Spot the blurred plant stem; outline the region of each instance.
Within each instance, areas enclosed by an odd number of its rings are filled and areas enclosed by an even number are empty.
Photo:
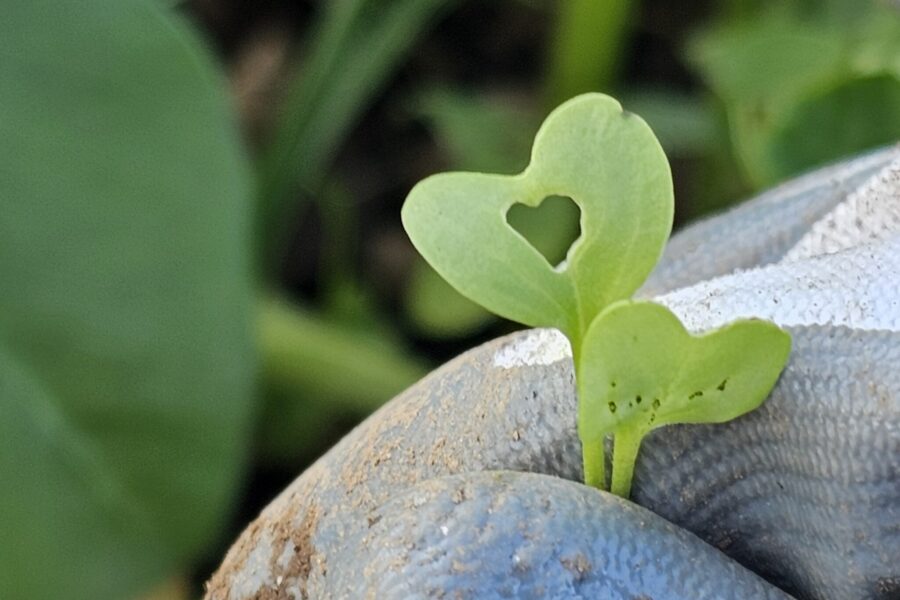
[[[546,80],[545,100],[548,107],[554,107],[573,96],[590,91],[608,91],[616,80],[622,47],[627,29],[633,0],[568,0],[559,3],[555,30],[550,41],[548,74]]]
[[[267,385],[295,393],[297,398],[340,401],[344,407],[367,414],[426,374],[428,369],[425,362],[402,351],[392,339],[355,330],[327,321],[276,295],[268,294],[260,302],[257,318],[258,341],[262,357],[262,375]]]
[[[355,267],[359,256],[361,235],[358,209],[353,197],[339,181],[333,180],[326,183],[317,199],[322,225],[323,243],[318,271],[321,282],[321,320],[339,323],[347,329],[371,331],[379,328],[380,320],[369,289],[364,287],[355,275]],[[388,334],[388,328],[382,328],[382,333]]]
[[[271,265],[283,241],[280,227],[293,199],[302,191],[316,193],[326,179],[333,156],[363,111],[387,82],[396,67],[429,25],[458,0],[400,0],[389,2],[374,0],[346,0],[322,4],[322,13],[316,25],[313,43],[306,50],[309,58],[302,63],[285,97],[273,140],[261,159],[259,190],[259,232],[263,239],[262,258],[267,267]]]

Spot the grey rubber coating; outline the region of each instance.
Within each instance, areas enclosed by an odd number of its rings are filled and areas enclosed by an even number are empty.
[[[900,244],[894,239],[878,246],[752,272],[745,279],[707,282],[665,296],[673,310],[691,313],[695,328],[748,306],[747,295],[775,321],[787,315],[794,346],[789,364],[763,408],[725,425],[662,428],[646,438],[638,457],[632,498],[661,518],[581,486],[581,460],[571,359],[557,331],[529,330],[487,343],[444,365],[380,409],[293,482],[241,535],[208,585],[207,597],[216,600],[256,598],[532,597],[569,598],[582,588],[595,598],[778,598],[778,587],[801,598],[835,600],[900,598],[900,338],[897,294]],[[776,219],[766,211],[731,211],[714,228],[745,233],[757,262],[777,263],[821,214],[785,208]],[[660,293],[717,274],[731,273],[736,266],[729,252],[716,247],[694,250],[677,236],[653,288]],[[768,298],[761,272],[782,283],[794,272],[822,306],[779,308],[778,293]],[[516,580],[510,550],[527,547],[541,567]],[[857,176],[859,167],[827,170],[828,189],[853,187],[838,175]],[[831,285],[836,264],[850,264],[862,274]],[[750,203],[808,203],[803,194],[783,194],[778,202],[770,195]],[[548,474],[571,482],[536,476],[487,473],[497,471]],[[712,262],[695,265],[686,258],[697,251]],[[637,560],[643,567],[622,571],[611,567]],[[456,502],[460,486],[471,503]],[[629,545],[631,536],[644,536],[639,546]],[[763,584],[744,568],[768,579]],[[815,177],[801,187],[816,187]],[[441,553],[453,551],[456,563]]]
[[[898,156],[900,152],[895,145],[849,161],[817,170],[781,185],[749,201],[742,203],[727,211],[685,227],[670,240],[659,263],[637,295],[648,298],[737,270],[770,264],[782,258],[809,229],[811,224],[823,217],[856,188]]]
[[[781,599],[789,597],[690,534],[642,508],[607,493],[546,475],[498,471],[436,478],[413,487],[372,511],[367,519],[371,526],[345,543],[356,552],[330,570],[328,595],[389,600],[425,598],[602,599],[668,598],[685,600],[724,599]]]
[[[548,365],[508,369],[488,368],[496,352],[524,334],[516,334],[512,338],[496,340],[466,353],[444,365],[373,414],[289,486],[241,536],[210,583],[208,597],[220,599],[266,598],[267,589],[289,598],[287,590],[296,590],[301,598],[353,598],[333,590],[329,578],[333,563],[343,564],[362,550],[346,546],[346,540],[357,539],[369,526],[371,512],[397,494],[422,481],[451,474],[496,470],[510,470],[552,474],[576,481],[581,477],[580,447],[575,428],[575,403],[571,360],[560,360]]]
[[[737,420],[717,426],[671,427],[655,431],[642,444],[635,474],[633,500],[689,530],[799,598],[900,598],[900,333],[817,326],[791,329],[793,340],[791,363],[770,398],[757,410]]]

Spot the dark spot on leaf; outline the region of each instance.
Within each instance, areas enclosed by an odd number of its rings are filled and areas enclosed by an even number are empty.
[[[642,398],[641,395],[637,395],[635,398],[635,402],[638,404],[640,404],[642,402]]]
[[[617,382],[616,381],[612,381],[611,383],[611,387],[614,388],[617,386]]]
[[[652,405],[653,409],[657,409],[659,408],[661,403],[660,402],[659,398],[654,398]]]
[[[610,412],[615,413],[617,408],[616,404],[613,402],[609,402],[609,404],[608,404]]]
[[[716,388],[720,391],[724,391],[726,387],[727,381],[728,383],[728,378],[725,378]]]
[[[691,394],[688,398],[689,400],[694,399],[694,398],[703,396],[703,392],[698,390]]]

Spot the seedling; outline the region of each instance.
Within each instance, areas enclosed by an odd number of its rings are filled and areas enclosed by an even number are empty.
[[[650,431],[663,425],[679,423],[721,423],[735,418],[759,406],[773,386],[787,359],[790,349],[790,337],[772,323],[756,320],[737,321],[701,336],[691,336],[671,311],[652,302],[622,301],[610,306],[594,321],[586,334],[579,377],[579,432],[583,442],[600,443],[607,434],[615,434],[611,490],[626,497],[630,489],[632,471],[641,439]]]
[[[741,321],[699,338],[691,337],[669,310],[649,302],[626,302],[644,281],[658,261],[670,233],[674,205],[671,176],[666,156],[649,127],[639,117],[623,111],[616,100],[601,94],[583,94],[563,104],[549,115],[535,138],[530,165],[515,176],[475,173],[444,173],[427,178],[412,189],[402,210],[403,224],[415,246],[436,271],[463,294],[501,316],[535,327],[556,327],[565,333],[571,344],[580,401],[578,426],[583,448],[586,484],[606,489],[604,437],[615,436],[612,477],[613,491],[627,497],[640,439],[653,428],[666,424],[723,422],[753,409],[764,400],[787,360],[790,337],[774,325],[759,321]],[[517,203],[536,207],[548,196],[568,196],[581,209],[581,236],[571,247],[564,262],[554,267],[506,222],[506,213]]]

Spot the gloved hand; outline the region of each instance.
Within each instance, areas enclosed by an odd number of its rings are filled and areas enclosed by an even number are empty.
[[[631,503],[582,485],[572,364],[567,340],[556,330],[528,330],[482,345],[448,363],[380,409],[291,484],[242,534],[209,584],[207,598],[219,600],[254,598],[627,598],[631,599],[782,598],[900,598],[900,150],[892,148],[807,175],[676,235],[641,294],[667,305],[693,332],[713,328],[737,318],[754,316],[772,320],[792,332],[791,360],[768,400],[757,410],[723,425],[662,427],[643,440],[636,467]]]

